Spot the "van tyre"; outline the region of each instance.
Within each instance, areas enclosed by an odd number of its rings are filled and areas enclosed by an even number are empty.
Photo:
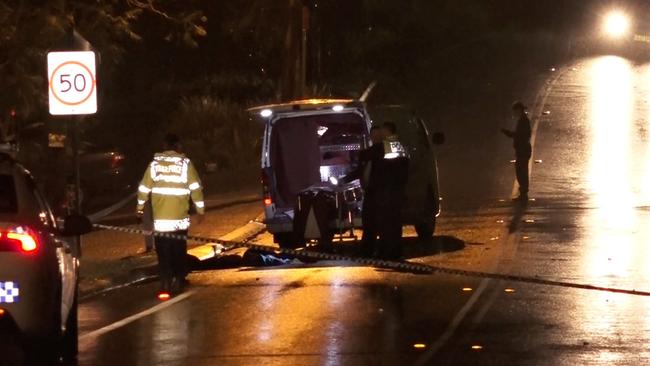
[[[436,221],[435,217],[434,219],[428,222],[420,223],[415,225],[415,229],[419,239],[423,241],[430,240],[432,239],[435,231]]]

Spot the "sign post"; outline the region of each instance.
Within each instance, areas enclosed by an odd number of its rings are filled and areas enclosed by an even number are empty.
[[[97,112],[97,90],[95,53],[91,51],[70,51],[66,52],[50,52],[47,56],[49,107],[50,115],[68,115],[72,116],[93,114]],[[82,210],[81,196],[79,156],[79,122],[78,118],[73,118],[72,135],[72,142],[74,173],[74,211],[80,214]],[[76,253],[81,256],[80,238],[76,239]],[[68,181],[65,186],[68,187]]]

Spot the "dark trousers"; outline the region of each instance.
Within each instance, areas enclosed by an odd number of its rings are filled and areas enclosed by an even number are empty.
[[[401,200],[393,198],[388,198],[378,206],[377,213],[377,221],[379,238],[378,247],[380,257],[384,259],[391,259],[396,260],[401,258],[402,254],[402,223],[401,216],[402,204]]]
[[[168,291],[173,278],[180,280],[184,280],[188,272],[187,267],[186,255],[187,249],[187,242],[183,240],[160,237],[155,237],[155,243],[159,266],[160,278],[164,289]],[[187,230],[171,232],[168,234],[183,235],[187,235]]]
[[[376,204],[372,196],[367,195],[364,199],[362,210],[362,217],[363,231],[361,247],[361,255],[366,257],[374,255],[376,250],[378,230],[377,219]]]
[[[524,148],[520,150],[516,150],[516,154],[515,169],[516,177],[519,187],[520,195],[527,196],[529,189],[529,161],[531,157],[532,153],[530,148]]]

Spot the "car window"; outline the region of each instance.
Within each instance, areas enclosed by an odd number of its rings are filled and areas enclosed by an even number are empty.
[[[8,175],[0,175],[0,213],[17,213],[18,210],[14,179],[12,175]]]

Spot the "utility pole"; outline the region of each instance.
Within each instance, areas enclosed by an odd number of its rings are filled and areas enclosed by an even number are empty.
[[[285,9],[288,21],[285,33],[283,59],[282,73],[280,85],[281,89],[281,97],[284,99],[291,99],[301,97],[306,94],[308,59],[310,22],[311,12],[311,1],[307,0],[287,0],[287,8]]]
[[[301,78],[300,83],[302,97],[307,94],[307,66],[308,44],[308,36],[310,25],[310,6],[309,1],[303,1],[302,8],[302,24],[301,60]]]

